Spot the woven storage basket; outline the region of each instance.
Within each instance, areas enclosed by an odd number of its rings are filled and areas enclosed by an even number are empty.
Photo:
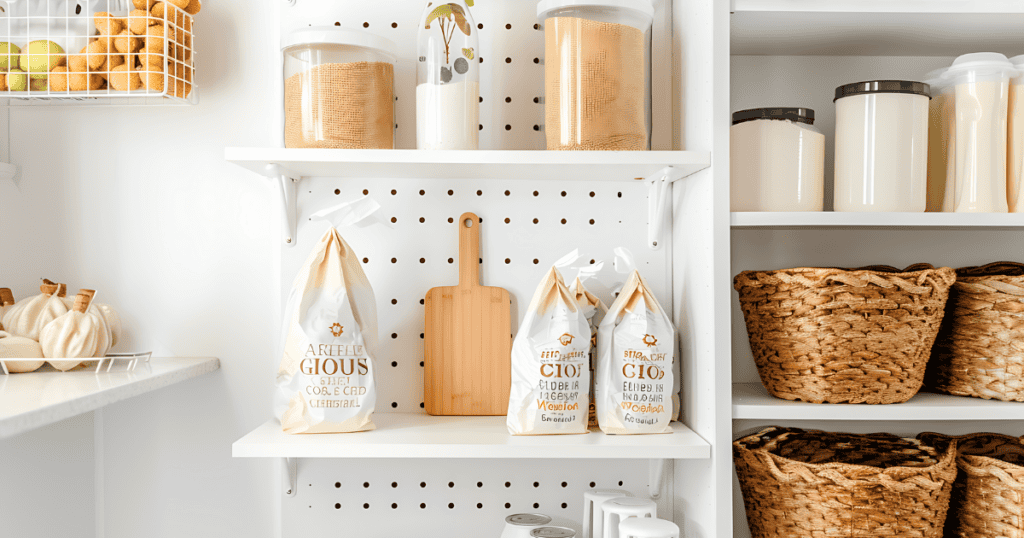
[[[1024,437],[1016,438],[1000,434],[982,433],[950,438],[940,434],[926,433],[918,436],[925,444],[945,440],[956,440],[958,473],[951,498],[949,517],[946,526],[945,538],[1024,538]]]
[[[926,378],[926,386],[931,389],[955,395],[1010,401],[1024,402],[1024,263],[999,262],[979,267],[957,269],[957,281],[952,288],[947,306],[947,317],[936,343],[936,350]]]
[[[734,456],[752,538],[813,538],[836,537],[850,538],[890,536],[905,538],[942,538],[952,484],[956,475],[954,443],[939,439],[935,445],[887,434],[857,435],[785,428],[770,428],[734,442]]]
[[[773,271],[740,273],[734,281],[746,323],[752,352],[763,384],[776,398],[823,403],[864,403],[877,404],[906,402],[920,389],[932,346],[940,326],[949,289],[956,279],[953,269],[920,264],[901,270],[886,266],[874,266],[857,269],[821,268],[801,268]]]

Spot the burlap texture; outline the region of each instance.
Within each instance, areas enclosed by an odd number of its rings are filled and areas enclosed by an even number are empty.
[[[288,78],[285,83],[285,144],[289,148],[394,149],[394,68],[388,62],[353,62],[320,64]]]

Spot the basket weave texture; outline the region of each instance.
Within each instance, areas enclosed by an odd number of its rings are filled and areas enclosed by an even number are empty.
[[[941,440],[956,441],[958,474],[954,485],[945,535],[949,538],[1024,538],[1024,437],[1018,438],[992,433],[983,433],[954,437],[947,437],[940,434],[926,433],[918,436],[925,444]]]
[[[947,306],[947,317],[936,343],[935,357],[926,377],[926,386],[931,389],[955,395],[999,400],[1024,402],[1024,264],[1009,262],[1000,262],[978,267],[957,269],[957,281],[952,288]]]
[[[909,400],[921,387],[930,353],[942,320],[949,289],[955,280],[955,270],[920,264],[901,270],[886,266],[874,266],[857,269],[821,268],[800,268],[772,271],[739,273],[734,281],[746,323],[751,349],[762,381],[769,393],[778,398],[819,403],[900,403]]]
[[[956,475],[954,443],[940,440],[934,445],[886,434],[857,435],[774,427],[734,442],[734,456],[752,538],[851,538],[889,536],[905,538],[942,538],[951,489]]]

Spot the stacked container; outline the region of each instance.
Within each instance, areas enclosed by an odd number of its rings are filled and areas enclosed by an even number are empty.
[[[1024,213],[1024,55],[1019,55],[1010,60],[1017,72],[1017,76],[1011,79],[1009,87],[1008,125],[1008,201],[1009,211],[1015,213]]]

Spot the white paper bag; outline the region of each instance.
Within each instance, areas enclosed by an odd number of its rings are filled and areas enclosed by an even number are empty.
[[[577,277],[575,281],[570,285],[569,290],[587,319],[590,329],[591,340],[589,354],[589,366],[591,378],[589,392],[588,426],[598,426],[596,410],[596,400],[594,394],[594,385],[596,378],[595,371],[597,352],[597,333],[601,322],[608,311],[607,306],[597,297],[588,291],[584,286],[581,278]]]
[[[598,354],[595,389],[596,404],[599,426],[606,434],[642,434],[671,433],[670,423],[673,412],[675,330],[670,319],[638,272],[633,270],[600,325],[597,338]]]
[[[363,431],[375,429],[371,418],[375,405],[374,358],[377,347],[377,313],[373,292],[356,255],[332,226],[316,245],[296,278],[286,306],[284,348],[276,384],[275,412],[285,433],[323,433]]]
[[[574,434],[588,433],[587,419],[590,378],[589,363],[590,330],[587,319],[574,298],[566,287],[558,270],[552,267],[536,291],[512,347],[512,379],[507,419],[509,434],[516,435]]]

